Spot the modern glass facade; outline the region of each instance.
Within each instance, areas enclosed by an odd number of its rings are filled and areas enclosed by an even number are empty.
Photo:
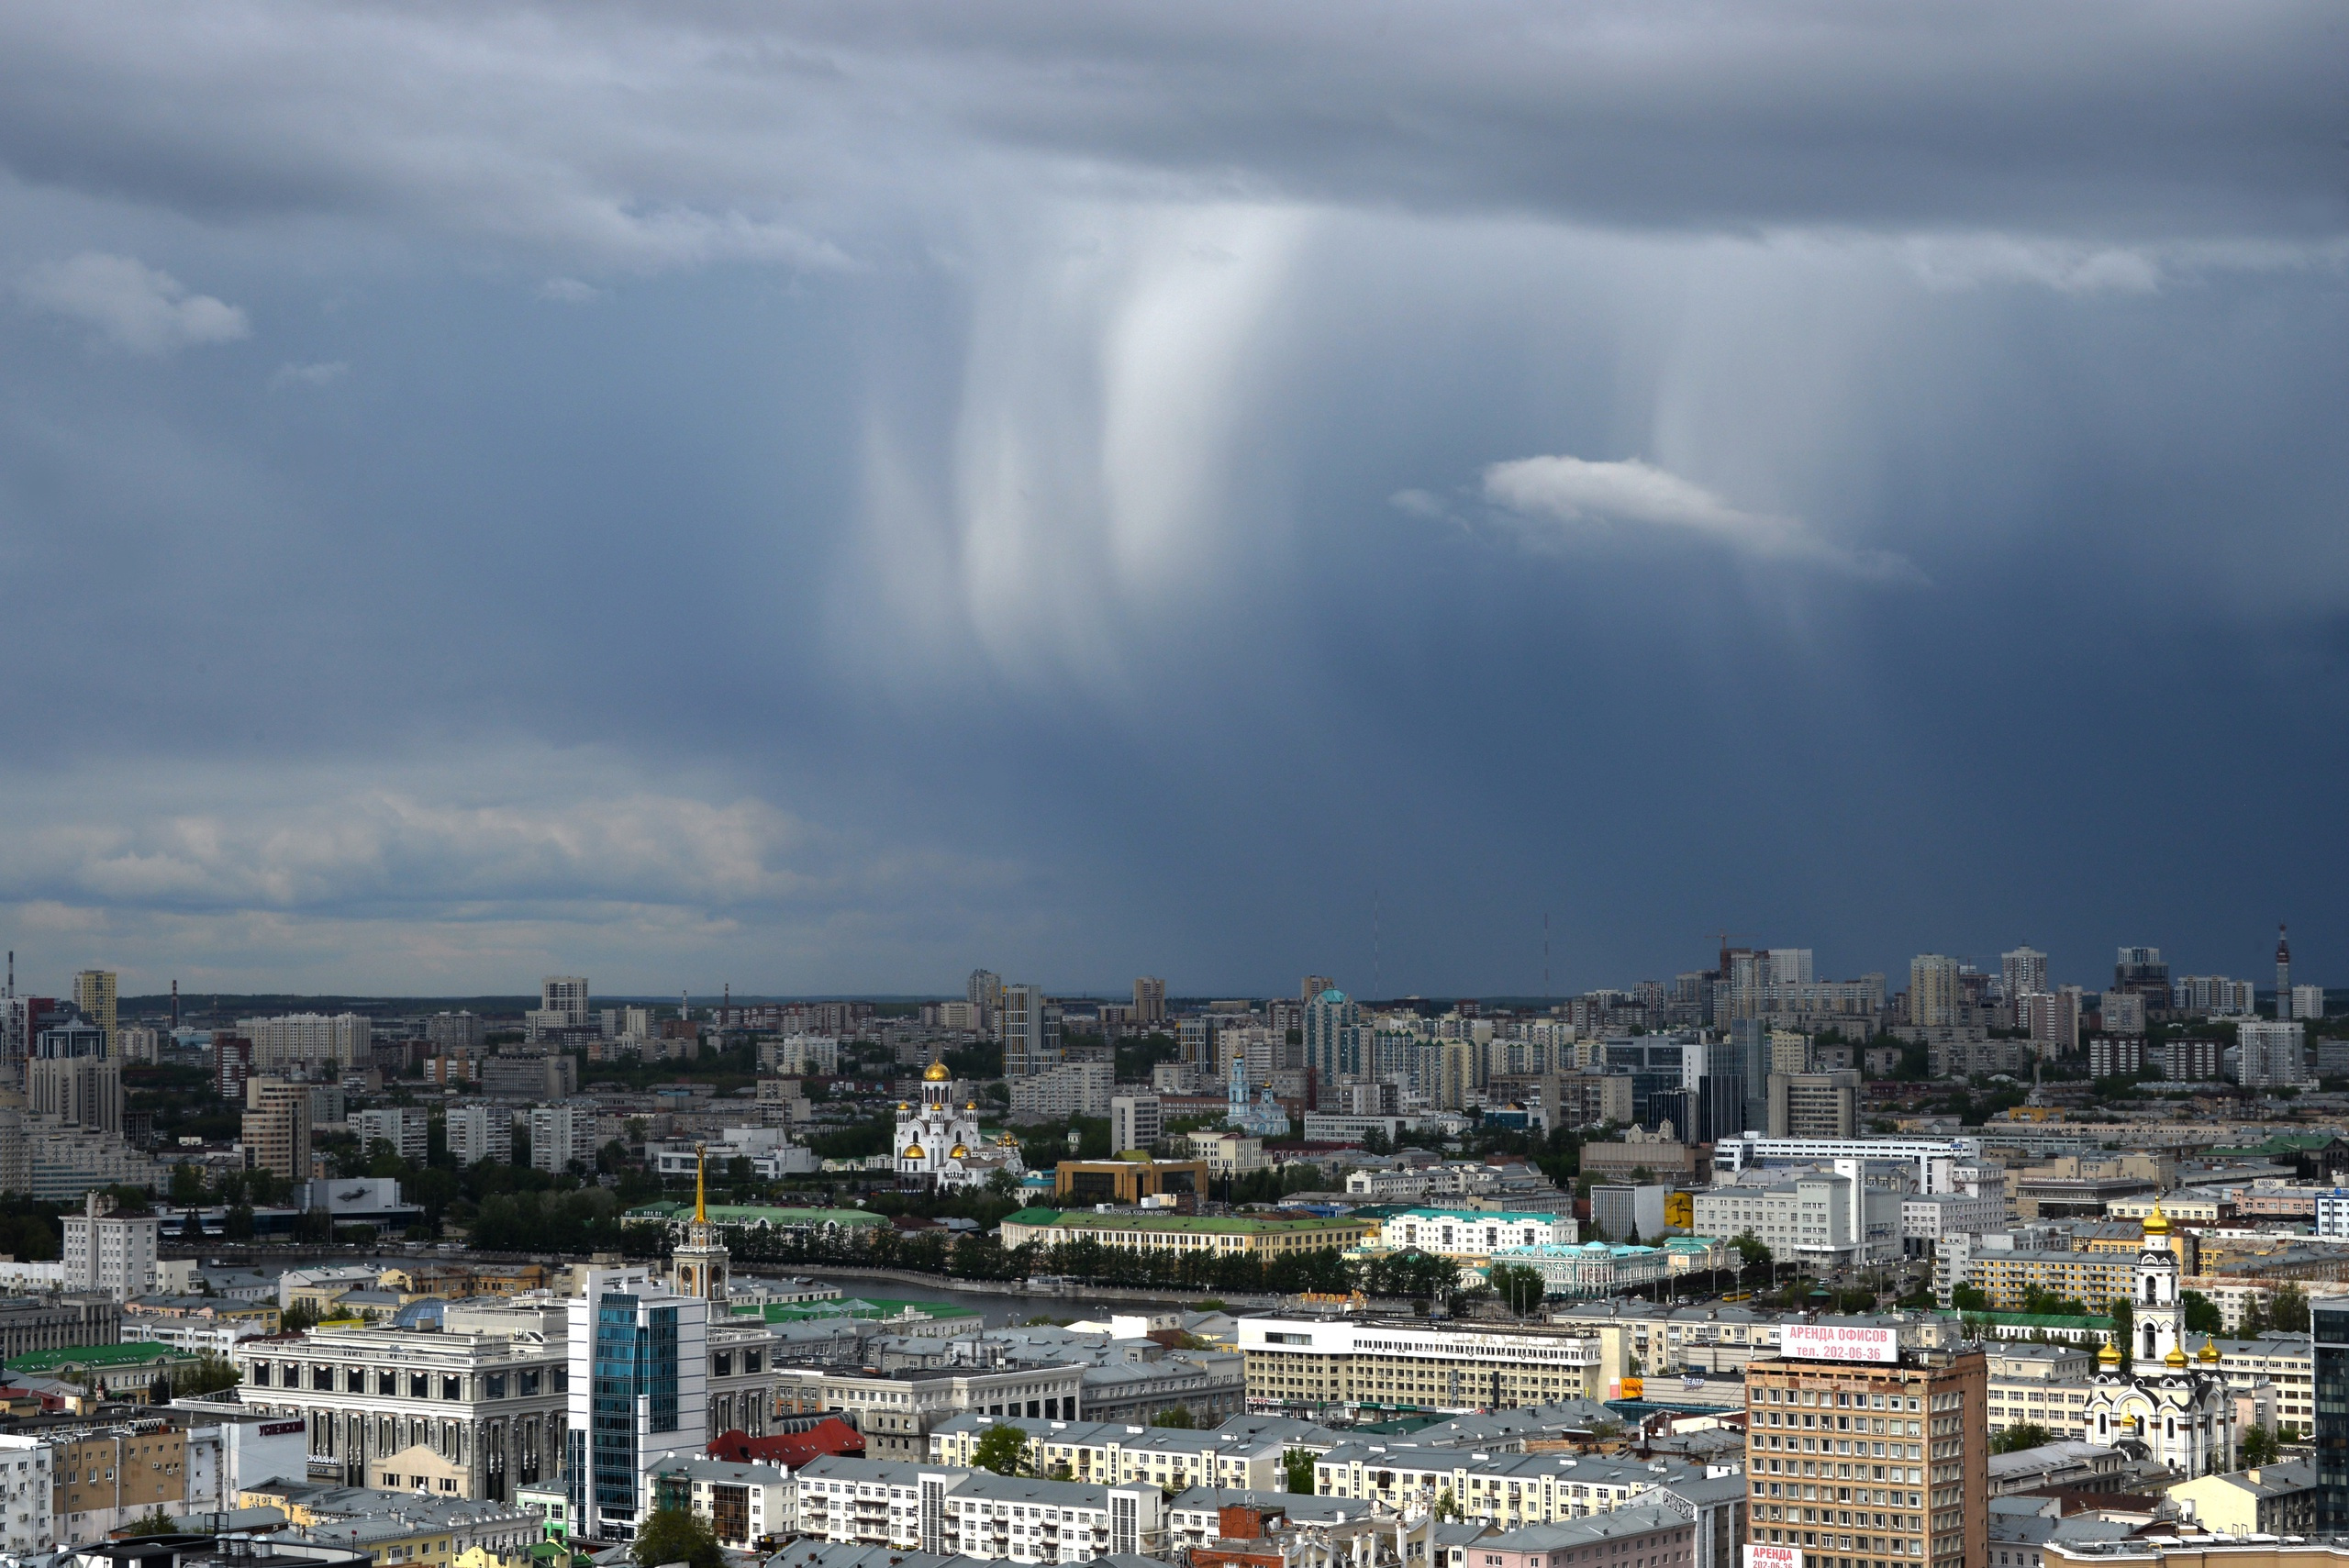
[[[596,1539],[627,1540],[635,1533],[642,1508],[644,1477],[682,1456],[698,1455],[706,1444],[706,1301],[678,1295],[642,1269],[588,1270],[584,1291],[570,1304],[571,1429],[566,1481],[582,1529]]]
[[[2314,1443],[2318,1486],[2316,1532],[2321,1534],[2349,1533],[2349,1308],[2319,1307],[2311,1313],[2314,1345]]]

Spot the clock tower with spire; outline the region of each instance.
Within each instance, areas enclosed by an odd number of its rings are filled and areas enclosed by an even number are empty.
[[[730,1253],[721,1241],[718,1229],[708,1218],[706,1199],[706,1145],[696,1145],[696,1209],[684,1243],[672,1250],[671,1285],[680,1295],[700,1297],[717,1305],[722,1312],[727,1295]]]

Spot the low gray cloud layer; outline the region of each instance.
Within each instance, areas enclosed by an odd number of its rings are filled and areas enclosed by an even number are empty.
[[[1210,992],[1336,972],[1356,989],[1532,989],[1548,912],[1561,985],[1616,982],[1699,962],[1709,928],[1813,945],[1838,973],[2032,940],[2088,980],[2113,942],[2164,941],[2192,966],[2250,973],[2277,916],[2321,954],[2338,858],[2322,780],[2338,763],[2349,539],[2339,527],[2349,252],[2338,15],[2319,6],[300,6],[239,3],[180,13],[31,4],[0,16],[0,562],[26,591],[0,629],[16,751],[0,772],[16,833],[0,867],[29,962],[217,983],[468,990],[575,964],[634,989],[941,987],[978,962],[1072,987],[1148,969]]]

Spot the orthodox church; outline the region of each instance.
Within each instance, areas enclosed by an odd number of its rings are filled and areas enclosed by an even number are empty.
[[[1026,1173],[1017,1140],[1008,1129],[990,1143],[980,1135],[975,1101],[957,1109],[952,1102],[952,1073],[942,1063],[932,1063],[924,1073],[921,1106],[898,1105],[895,1140],[897,1171],[904,1185],[932,1185],[943,1191],[983,1184],[999,1169],[1017,1178]]]
[[[2233,1402],[2227,1396],[2216,1340],[2208,1340],[2190,1357],[2186,1348],[2179,1264],[2170,1240],[2170,1223],[2157,1205],[2143,1223],[2144,1241],[2138,1259],[2132,1304],[2132,1342],[2127,1352],[2110,1343],[2100,1352],[2086,1411],[2088,1441],[2122,1448],[2189,1479],[2234,1468]]]

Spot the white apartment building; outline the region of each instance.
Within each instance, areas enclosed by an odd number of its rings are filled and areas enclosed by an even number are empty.
[[[1738,1138],[1720,1140],[1715,1147],[1715,1172],[1731,1175],[1764,1167],[1811,1167],[1846,1159],[1913,1162],[1918,1169],[1917,1191],[1927,1194],[1952,1189],[1957,1169],[1981,1166],[1983,1141],[1979,1137],[1913,1138],[1899,1137],[1841,1139],[1782,1138],[1749,1131]]]
[[[957,1484],[967,1472],[928,1472],[911,1463],[826,1455],[810,1460],[796,1475],[796,1529],[802,1534],[831,1542],[846,1542],[920,1550],[924,1503]]]
[[[1112,1153],[1135,1150],[1147,1151],[1153,1149],[1163,1134],[1164,1120],[1163,1102],[1156,1094],[1113,1095],[1110,1104]]]
[[[2295,1019],[2321,1019],[2325,1015],[2325,988],[2321,985],[2294,984],[2291,988],[2290,1016]]]
[[[944,1421],[930,1433],[928,1458],[930,1463],[969,1468],[978,1440],[996,1425],[1015,1426],[1024,1433],[1032,1470],[1047,1474],[1064,1473],[1076,1480],[1108,1484],[1147,1482],[1163,1486],[1277,1491],[1285,1485],[1281,1467],[1287,1443],[1233,1431],[1177,1429],[1112,1422],[1059,1421],[970,1414]]]
[[[971,1472],[922,1472],[923,1501],[942,1505],[941,1525],[934,1540],[924,1531],[924,1550],[974,1559],[1030,1563],[1083,1562],[1115,1556],[1148,1555],[1163,1549],[1166,1495],[1152,1484],[1109,1486],[1086,1483],[1005,1476],[978,1469]],[[950,1474],[961,1477],[954,1485],[945,1483]]]
[[[111,1201],[94,1192],[85,1195],[83,1213],[64,1217],[62,1245],[65,1285],[68,1290],[105,1291],[118,1302],[154,1293],[161,1218],[153,1215],[118,1216],[111,1212]]]
[[[1115,1075],[1111,1063],[1096,1062],[1063,1062],[1023,1077],[1008,1080],[1009,1109],[1013,1115],[1059,1118],[1071,1116],[1105,1117],[1109,1114]]]
[[[2002,1230],[2009,1221],[2009,1205],[2002,1194],[1976,1196],[1960,1193],[1930,1195],[1901,1195],[1901,1229],[1904,1240],[1923,1244],[1915,1250],[1929,1255],[1932,1246],[1949,1235]]]
[[[0,1551],[19,1559],[52,1551],[56,1544],[53,1507],[53,1447],[38,1436],[0,1435]]]
[[[838,1072],[839,1046],[838,1038],[795,1033],[780,1040],[764,1041],[758,1047],[762,1069],[768,1073],[795,1077],[835,1075]]]
[[[1418,1207],[1386,1218],[1381,1230],[1381,1246],[1389,1251],[1417,1250],[1459,1260],[1482,1261],[1498,1249],[1565,1245],[1578,1240],[1578,1226],[1571,1214],[1521,1213]]]
[[[701,1456],[648,1472],[643,1478],[642,1505],[648,1513],[663,1507],[682,1507],[709,1524],[722,1547],[745,1552],[763,1536],[786,1534],[796,1528],[795,1488],[787,1469],[779,1463],[740,1463]]]
[[[513,1112],[503,1106],[473,1105],[454,1107],[446,1112],[446,1133],[450,1153],[462,1166],[488,1162],[510,1163],[512,1151]]]
[[[297,1339],[248,1339],[231,1351],[243,1380],[239,1400],[249,1407],[306,1419],[311,1475],[326,1471],[343,1485],[404,1492],[417,1474],[429,1475],[437,1496],[508,1501],[516,1486],[555,1476],[562,1461],[570,1370],[561,1338],[540,1329],[495,1333],[365,1328],[314,1330]]]
[[[1809,1173],[1770,1187],[1724,1186],[1695,1194],[1694,1229],[1699,1235],[1730,1238],[1750,1231],[1780,1258],[1798,1258],[1832,1265],[1896,1262],[1902,1254],[1903,1194],[1866,1184],[1860,1160],[1836,1160],[1831,1170]]]
[[[252,1042],[251,1072],[257,1075],[282,1074],[297,1066],[312,1068],[364,1066],[369,1061],[373,1029],[369,1019],[353,1012],[332,1016],[310,1013],[239,1019],[235,1032]]]
[[[361,1111],[352,1121],[362,1153],[370,1151],[378,1140],[388,1144],[403,1158],[421,1165],[428,1158],[429,1143],[429,1117],[424,1107],[378,1107]]]
[[[998,1476],[990,1472],[943,1468],[910,1462],[826,1457],[811,1460],[796,1475],[797,1528],[802,1534],[824,1540],[1027,1563],[1092,1561],[1107,1555],[1144,1554],[1163,1548],[1165,1496],[1155,1485],[1115,1485]]]
[[[534,1107],[529,1114],[529,1159],[533,1169],[556,1173],[563,1173],[574,1162],[593,1168],[596,1151],[597,1118],[594,1106],[565,1104]]]
[[[2245,1087],[2302,1086],[2312,1082],[2307,1068],[2303,1025],[2298,1022],[2244,1018],[2237,1023],[2238,1054],[2237,1083]]]
[[[1208,1162],[1211,1177],[1227,1177],[1250,1174],[1269,1168],[1270,1162],[1264,1152],[1263,1138],[1223,1129],[1199,1129],[1188,1134],[1190,1158]]]

